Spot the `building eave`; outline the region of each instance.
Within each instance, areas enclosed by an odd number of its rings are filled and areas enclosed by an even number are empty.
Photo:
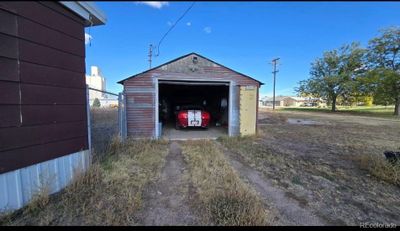
[[[80,16],[85,19],[85,26],[89,26],[104,25],[107,21],[107,19],[105,13],[98,8],[93,2],[77,1],[59,1],[59,3]]]

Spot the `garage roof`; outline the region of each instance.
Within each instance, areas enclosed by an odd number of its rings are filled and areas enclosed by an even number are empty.
[[[172,63],[178,60],[186,57],[191,55],[195,55],[207,60],[227,69],[238,74],[251,79],[258,82],[260,85],[264,85],[265,84],[249,76],[234,70],[216,62],[210,59],[198,54],[194,52],[187,54],[172,60],[162,64],[150,69],[134,75],[120,81],[118,83],[123,85],[124,81],[133,78],[137,76],[145,73],[156,69],[161,67],[162,66]]]

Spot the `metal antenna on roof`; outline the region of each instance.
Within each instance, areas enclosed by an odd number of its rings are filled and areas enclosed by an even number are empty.
[[[169,29],[163,36],[160,40],[156,48],[157,48],[157,55],[156,53],[155,57],[158,57],[160,52],[159,49],[161,44],[164,39],[168,34],[177,24],[190,10],[195,4],[197,2],[193,2],[185,11],[178,19]]]

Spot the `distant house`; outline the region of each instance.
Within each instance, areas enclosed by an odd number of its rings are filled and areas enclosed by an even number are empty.
[[[261,101],[261,105],[267,107],[272,107],[273,105],[273,97],[264,97],[259,101]],[[284,99],[287,97],[283,96],[279,96],[275,97],[275,106],[278,107],[284,106]]]
[[[320,98],[304,97],[293,97],[289,96],[291,97],[286,97],[284,100],[284,106],[291,107],[312,106],[326,106],[326,102]]]
[[[275,106],[278,107],[292,107],[311,106],[326,106],[326,105],[325,101],[320,98],[303,97],[285,96],[279,96],[275,97]],[[271,107],[273,106],[273,97],[264,97],[258,101],[260,106]]]
[[[284,106],[291,107],[297,107],[305,105],[307,102],[308,104],[308,99],[304,97],[286,97],[284,100]]]

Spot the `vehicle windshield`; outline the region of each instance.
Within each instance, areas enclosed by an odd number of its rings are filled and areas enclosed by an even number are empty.
[[[198,105],[185,105],[181,106],[180,110],[203,110],[203,107]]]

